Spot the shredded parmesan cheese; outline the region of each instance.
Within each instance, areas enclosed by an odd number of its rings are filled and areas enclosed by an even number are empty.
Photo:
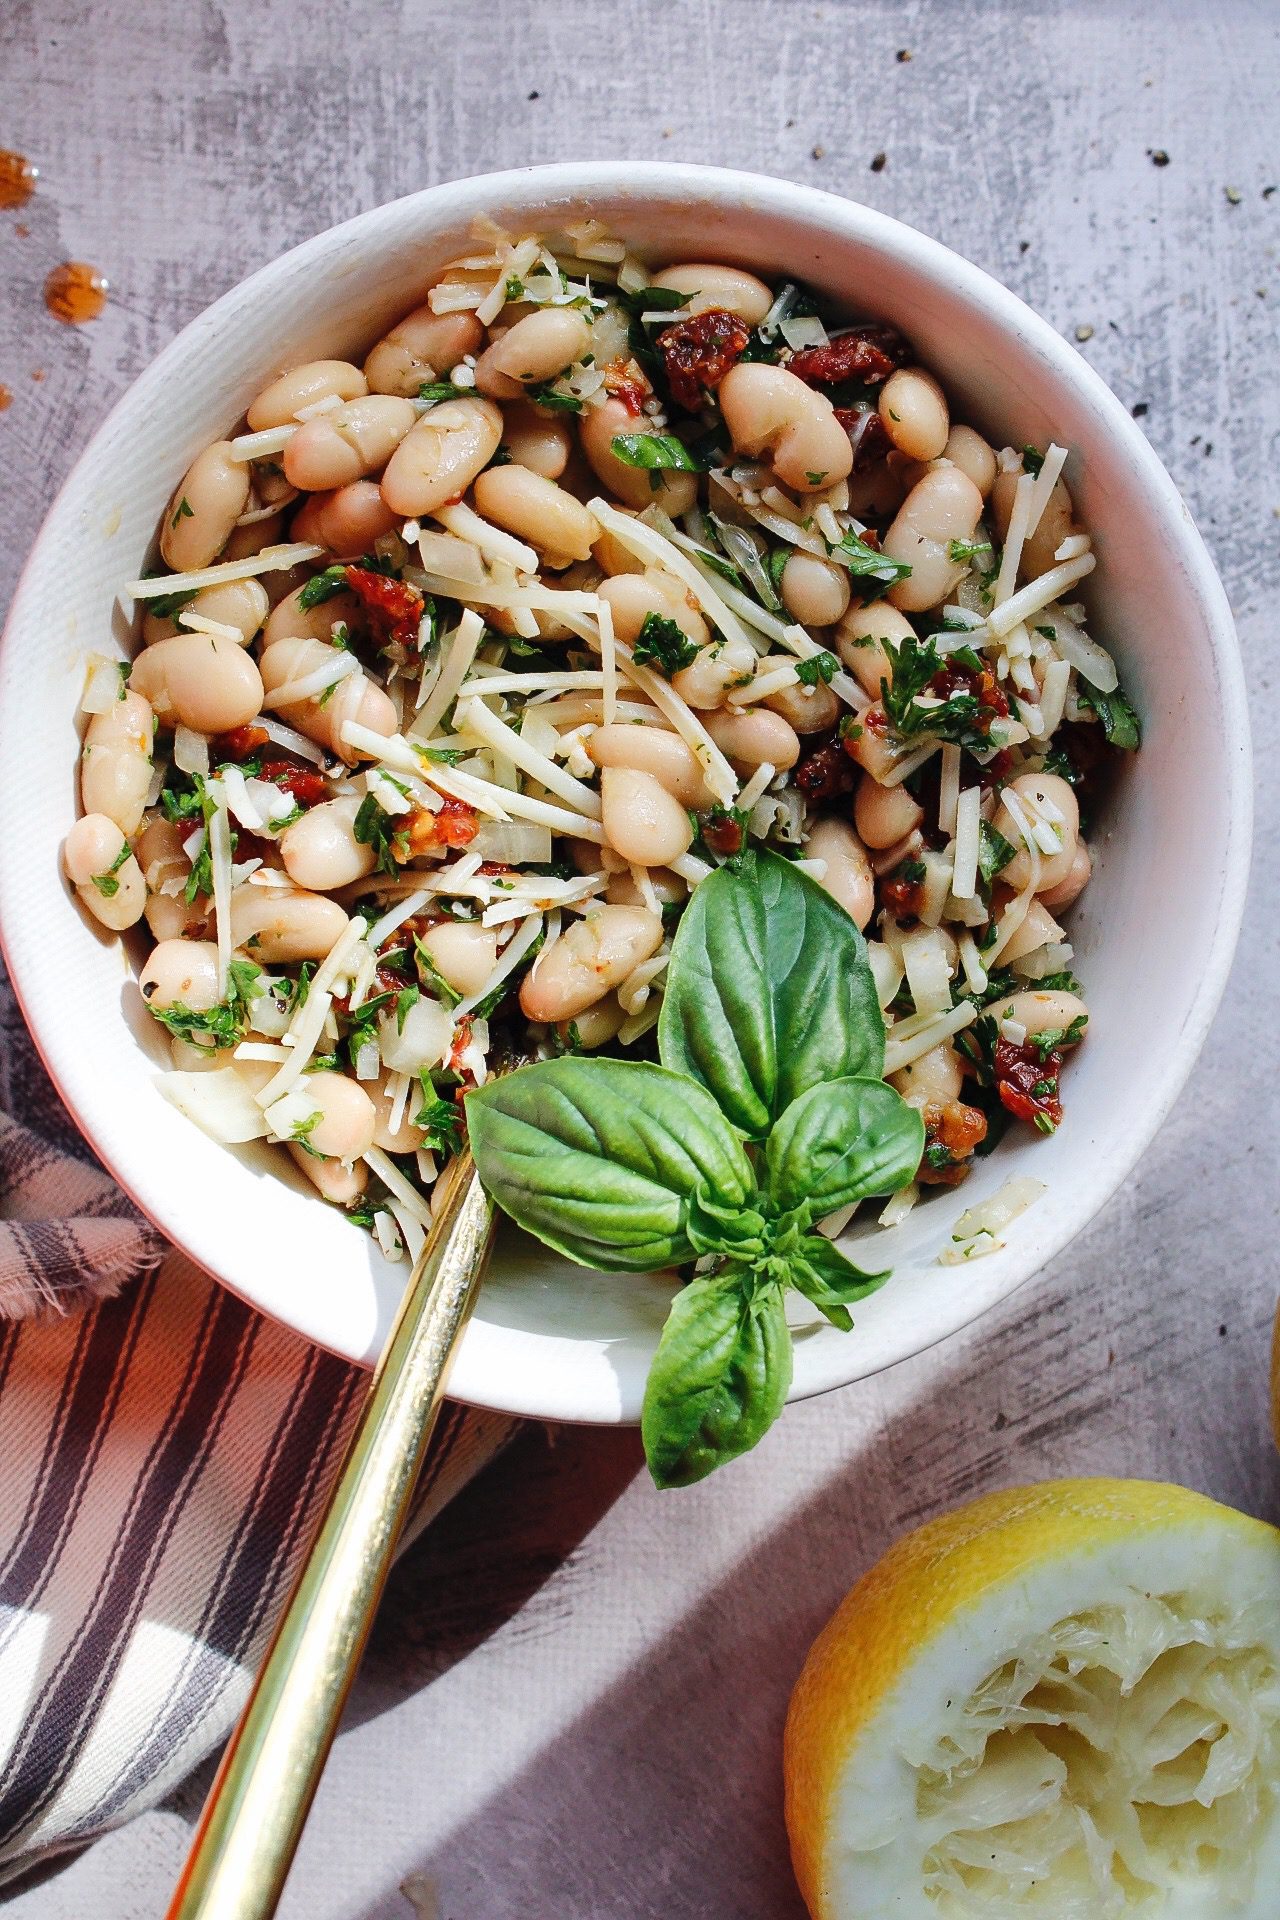
[[[219,563],[200,570],[136,580],[126,585],[124,591],[134,599],[145,600],[176,592],[198,591],[211,585],[254,578],[266,573],[290,569],[322,556],[326,549],[305,542],[262,549],[261,553],[239,560]]]

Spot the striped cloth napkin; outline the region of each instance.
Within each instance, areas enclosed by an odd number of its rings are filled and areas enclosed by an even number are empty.
[[[367,1375],[258,1316],[162,1243],[93,1161],[53,1092],[0,975],[0,1882],[155,1805],[224,1740],[245,1702],[253,1672],[305,1549],[358,1411]],[[514,1420],[446,1406],[418,1490],[411,1537],[511,1438]]]

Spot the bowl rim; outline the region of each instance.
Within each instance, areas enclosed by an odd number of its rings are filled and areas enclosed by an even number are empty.
[[[1250,738],[1243,668],[1229,604],[1211,557],[1170,475],[1124,405],[1094,370],[1044,318],[986,271],[905,221],[817,187],[747,170],[665,161],[571,161],[514,168],[437,183],[364,211],[289,248],[225,291],[184,326],[113,403],[55,494],[18,576],[0,644],[1,676],[44,563],[50,535],[119,417],[164,389],[171,367],[228,312],[298,265],[340,255],[345,240],[407,209],[438,210],[440,223],[476,215],[492,205],[531,215],[595,192],[638,202],[679,196],[707,207],[748,205],[889,255],[929,280],[942,300],[960,298],[984,310],[997,327],[1023,337],[1055,377],[1081,394],[1133,467],[1167,526],[1198,591],[1222,709],[1235,751],[1223,755],[1229,832],[1220,880],[1219,908],[1203,969],[1189,999],[1186,1018],[1153,1077],[1153,1094],[1140,1127],[1083,1183],[1073,1213],[1039,1243],[1028,1267],[997,1285],[979,1283],[956,1291],[953,1306],[912,1324],[897,1352],[870,1366],[832,1361],[792,1389],[792,1400],[824,1392],[923,1351],[965,1327],[1044,1269],[1089,1223],[1127,1178],[1163,1123],[1191,1072],[1224,991],[1242,920],[1250,866],[1253,811]],[[74,1048],[42,1021],[23,957],[11,944],[6,903],[22,863],[11,835],[0,837],[0,946],[20,1008],[43,1063],[78,1128],[126,1193],[176,1246],[261,1312],[348,1359],[369,1366],[376,1356],[324,1335],[216,1270],[188,1247],[173,1208],[146,1191],[115,1136],[85,1119]],[[635,1394],[615,1404],[556,1388],[505,1365],[501,1383],[486,1382],[463,1340],[449,1387],[454,1398],[516,1414],[590,1424],[626,1424],[640,1417]],[[0,706],[0,742],[12,723]]]

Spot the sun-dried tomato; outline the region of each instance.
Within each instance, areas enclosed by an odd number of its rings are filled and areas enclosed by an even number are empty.
[[[677,403],[692,413],[701,407],[705,391],[713,391],[743,353],[751,336],[748,328],[738,316],[724,309],[712,308],[678,321],[658,334],[657,345],[662,354],[672,395]]]
[[[368,612],[370,629],[379,648],[398,644],[411,659],[417,655],[419,627],[424,609],[424,599],[419,591],[405,582],[363,567],[347,566],[346,581]]]
[[[227,761],[239,762],[247,758],[268,742],[269,736],[263,727],[247,724],[215,736],[211,742],[210,757],[214,765]]]
[[[260,777],[289,792],[299,806],[309,808],[325,801],[329,797],[327,784],[322,774],[313,768],[300,765],[284,757],[270,756],[262,760]]]
[[[270,838],[264,837],[238,826],[235,830],[235,844],[234,855],[237,863],[257,859],[268,865],[275,864],[278,858],[278,843]]]
[[[613,397],[621,401],[628,411],[638,416],[642,413],[645,401],[650,397],[650,390],[646,385],[639,369],[633,360],[619,360],[611,363],[604,369],[603,380],[605,390]]]
[[[714,852],[725,858],[731,857],[741,852],[745,843],[745,828],[739,816],[727,809],[716,808],[703,819],[701,830],[703,841]]]
[[[462,1066],[462,1055],[471,1042],[473,1029],[473,1018],[469,1014],[463,1016],[456,1024],[453,1043],[447,1063],[449,1070],[456,1072],[467,1072]]]
[[[873,408],[836,407],[836,418],[849,436],[854,448],[853,473],[862,473],[884,458],[892,445],[887,429],[878,412]]]
[[[798,763],[794,775],[794,784],[809,802],[824,801],[852,791],[859,775],[859,768],[840,744],[831,742],[810,754]]]
[[[881,902],[893,918],[900,920],[913,920],[918,918],[924,902],[924,880],[910,871],[917,863],[908,862],[892,876],[882,881],[880,891]]]
[[[1014,757],[1012,750],[1003,748],[981,767],[979,774],[979,784],[984,792],[989,791],[1003,781],[1013,769]]]
[[[868,384],[881,384],[906,358],[905,342],[891,329],[880,325],[849,329],[832,337],[827,345],[804,349],[794,354],[786,364],[788,370],[810,385],[835,385],[854,378]]]
[[[1062,1108],[1059,1090],[1059,1077],[1063,1061],[1063,1054],[1055,1049],[1041,1053],[1030,1039],[1016,1045],[1000,1034],[996,1042],[993,1057],[993,1075],[999,1098],[1009,1112],[1041,1131],[1052,1132],[1062,1120]]]
[[[977,1108],[956,1099],[944,1106],[925,1109],[926,1145],[917,1177],[921,1184],[957,1186],[970,1172],[974,1150],[985,1139],[988,1129],[987,1117]]]
[[[473,840],[478,830],[478,821],[475,809],[451,796],[444,796],[439,810],[414,809],[408,817],[405,829],[409,859],[444,848],[462,848]]]

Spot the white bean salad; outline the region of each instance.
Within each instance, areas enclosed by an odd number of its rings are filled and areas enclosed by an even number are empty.
[[[434,1182],[461,1137],[460,1093],[486,1079],[501,1026],[533,1054],[651,1045],[673,928],[693,887],[757,843],[797,859],[865,931],[888,1030],[886,1073],[927,1122],[919,1180],[884,1209],[892,1225],[928,1184],[956,1185],[1011,1119],[1050,1134],[1062,1119],[1059,1074],[1089,1020],[1063,919],[1091,878],[1085,820],[1111,749],[1138,746],[1138,722],[1077,596],[1096,559],[1063,477],[1064,448],[997,448],[952,415],[944,387],[891,327],[848,322],[799,286],[722,264],[682,261],[653,272],[595,220],[546,237],[483,232],[359,364],[333,358],[285,368],[183,476],[159,527],[157,570],[127,587],[143,615],[133,663],[95,658],[87,677],[80,817],[64,843],[65,872],[88,912],[110,930],[150,929],[137,990],[172,1039],[167,1095],[221,1142],[276,1141],[322,1194],[372,1229],[386,1254],[415,1253],[430,1222]]]

